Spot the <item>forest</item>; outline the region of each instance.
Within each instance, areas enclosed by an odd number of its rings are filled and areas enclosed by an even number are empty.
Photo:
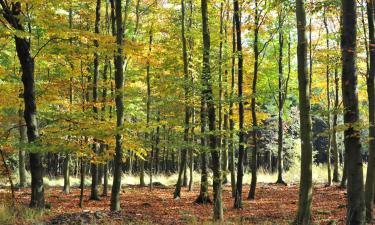
[[[320,224],[341,224],[354,225],[375,224],[375,0],[92,0],[0,0],[0,224],[293,224],[297,225]]]

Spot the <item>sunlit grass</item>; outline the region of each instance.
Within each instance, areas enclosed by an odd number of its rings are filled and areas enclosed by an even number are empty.
[[[42,217],[43,217],[45,213],[49,212],[45,210],[31,209],[25,206],[18,206],[14,207],[3,203],[4,204],[0,204],[0,224],[4,225],[19,224],[43,224],[42,221]]]
[[[315,163],[312,168],[313,178],[313,183],[327,183],[328,178],[327,168],[326,164],[315,165]],[[153,182],[158,182],[166,186],[171,186],[175,185],[177,181],[178,175],[177,173],[168,175],[166,174],[154,174],[152,177]],[[299,183],[300,177],[300,166],[297,164],[291,168],[283,173],[284,181],[288,183]],[[258,179],[257,179],[259,183],[275,183],[277,179],[277,172],[271,173],[263,168],[259,168],[258,171]],[[141,182],[138,174],[132,174],[124,173],[122,179],[122,184],[126,186],[127,185],[137,185]],[[54,178],[44,177],[44,183],[46,187],[62,187],[64,182],[62,177]],[[72,187],[80,187],[80,177],[70,176],[70,182]],[[200,181],[200,171],[193,171],[193,185],[199,185]],[[248,169],[245,173],[243,181],[244,185],[248,185],[251,180],[251,174]],[[85,182],[85,186],[91,186],[91,176],[86,175]],[[146,171],[145,176],[145,183],[148,184],[150,179],[148,174]],[[365,163],[363,168],[364,172],[364,179],[366,176],[367,166]],[[29,186],[31,179],[29,173],[27,173],[27,182]],[[210,183],[212,183],[212,173],[210,173],[208,178]],[[342,168],[340,165],[339,170],[340,180],[342,175]],[[112,177],[109,178],[109,185],[113,184],[112,183]],[[15,177],[15,183],[19,182],[18,181],[18,177]],[[230,181],[230,173],[227,176],[228,181]],[[188,171],[187,177],[189,181],[190,176]],[[333,166],[332,168],[331,168],[333,173]]]

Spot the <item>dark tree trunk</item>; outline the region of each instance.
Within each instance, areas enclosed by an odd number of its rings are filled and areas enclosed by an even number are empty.
[[[252,173],[251,179],[250,190],[248,195],[248,199],[255,199],[255,195],[257,179],[258,149],[258,142],[257,138],[258,134],[258,127],[256,111],[256,104],[257,84],[259,64],[259,53],[260,55],[258,43],[259,37],[259,15],[258,0],[255,0],[255,6],[254,29],[254,40],[253,44],[254,58],[254,67],[253,74],[254,74],[252,86],[251,108],[252,122],[252,134],[253,146],[251,168],[251,175]]]
[[[97,102],[98,104],[98,89],[99,67],[99,56],[97,52],[95,52],[94,55],[94,64],[93,85],[93,102],[94,104],[93,109],[95,118],[98,119],[98,109],[96,105]],[[91,164],[91,174],[92,178],[91,189],[91,193],[90,200],[99,200],[98,183],[98,166],[96,162],[95,162]],[[99,35],[100,29],[100,19],[101,13],[100,15],[101,5],[101,0],[97,0],[96,2],[95,25],[95,33]],[[98,153],[98,144],[94,142],[93,151],[94,149],[94,154],[97,155]],[[97,49],[99,46],[98,40],[94,40],[94,45]]]
[[[342,14],[343,18],[341,38],[342,60],[342,81],[344,113],[344,123],[350,125],[344,132],[345,152],[347,160],[347,169],[348,189],[347,224],[365,224],[365,206],[363,178],[363,166],[361,152],[360,131],[354,128],[354,124],[359,122],[359,115],[357,89],[356,58],[356,32],[357,27],[356,16],[356,0],[342,0]]]
[[[335,68],[335,94],[334,107],[333,126],[332,139],[333,153],[334,157],[334,161],[333,182],[339,182],[339,154],[337,142],[337,122],[338,118],[339,98],[339,80],[337,68]]]
[[[34,59],[30,53],[30,39],[16,36],[15,37],[16,50],[22,70],[22,80],[24,88],[24,92],[23,95],[25,107],[24,112],[24,116],[27,128],[27,132],[28,142],[31,143],[35,142],[39,137],[37,124],[35,92],[34,67]],[[30,207],[44,208],[45,201],[44,200],[43,171],[42,153],[29,153],[30,160],[31,182],[31,196]],[[3,0],[0,0],[0,4],[2,7],[2,13],[4,17],[13,28],[20,31],[25,31],[21,23],[19,16],[22,12],[20,1],[12,5],[11,9]]]
[[[92,163],[91,166],[91,175],[92,179],[91,188],[91,193],[90,200],[100,200],[99,198],[98,181],[98,167],[97,163]],[[99,154],[98,153],[98,143],[94,143],[92,148],[95,155]]]
[[[236,30],[237,47],[238,63],[238,88],[239,110],[239,149],[237,171],[237,179],[235,200],[234,204],[234,208],[242,208],[242,197],[243,175],[244,171],[243,170],[243,160],[245,156],[245,150],[244,146],[245,142],[244,119],[244,114],[243,91],[243,59],[242,52],[241,29],[241,24],[239,4],[238,0],[234,0],[233,5],[234,3],[234,18]]]
[[[326,82],[327,102],[327,122],[329,134],[328,132],[327,156],[327,163],[328,181],[327,186],[331,186],[332,181],[331,164],[331,114],[330,109],[331,111],[330,104],[330,68],[328,62],[330,62],[330,56],[328,52],[326,58],[327,62],[326,69]],[[326,44],[327,52],[329,51],[329,31],[326,13],[326,7],[324,8],[323,17],[323,21],[326,32]]]
[[[279,47],[278,70],[279,74],[278,81],[278,86],[279,90],[278,99],[278,149],[277,162],[278,178],[276,183],[281,184],[286,184],[283,178],[283,141],[284,143],[283,121],[284,105],[287,95],[288,84],[290,73],[290,43],[291,41],[289,37],[288,44],[288,76],[286,82],[284,82],[283,61],[284,36],[283,30],[284,16],[282,9],[282,7],[278,13],[279,31]]]
[[[187,43],[185,31],[185,22],[186,18],[185,8],[185,4],[184,0],[181,0],[181,34],[183,50],[182,54],[183,58],[184,66],[183,65],[184,71],[185,88],[184,86],[185,94],[185,106],[184,137],[184,141],[185,145],[181,151],[181,161],[179,175],[174,194],[174,198],[178,198],[181,197],[181,182],[183,186],[187,186],[186,168],[187,158],[187,147],[189,143],[189,127],[191,114],[190,112],[191,110],[189,104],[189,97],[190,93],[189,82],[188,62]],[[182,177],[183,174],[183,178]]]
[[[234,94],[235,78],[235,64],[236,42],[236,32],[235,27],[235,25],[236,27],[234,15],[233,17],[232,26],[232,53],[231,74],[231,88],[229,106],[229,120],[230,138],[229,146],[230,150],[229,165],[231,176],[231,181],[232,195],[233,199],[236,195],[236,191],[235,164],[235,157],[234,132],[234,127],[235,125],[233,117],[233,109],[235,93]]]
[[[123,62],[123,51],[122,47],[123,41],[122,18],[122,14],[121,13],[122,9],[121,4],[122,0],[111,0],[112,2],[115,1],[116,23],[116,43],[118,47],[115,58],[115,91],[116,89],[115,97],[117,120],[116,124],[118,128],[122,128],[124,121],[124,103],[123,99],[124,93],[123,94],[124,79],[123,68],[122,70]],[[111,211],[117,211],[121,209],[120,204],[121,180],[122,172],[121,168],[122,166],[122,157],[123,153],[122,148],[122,136],[120,133],[116,133],[116,142],[114,164],[114,170],[112,190],[111,197],[111,202],[110,207]]]
[[[84,159],[82,156],[80,160],[81,161],[80,176],[80,196],[79,207],[82,208],[83,208],[84,189],[85,175],[85,166]]]
[[[375,87],[374,83],[375,75],[375,42],[374,19],[374,9],[373,0],[368,0],[367,3],[368,27],[369,29],[369,52],[370,54],[369,73],[367,77],[367,88],[369,107],[368,105],[369,111],[369,153],[367,173],[366,179],[365,192],[366,216],[366,220],[370,223],[373,218],[374,190],[375,184],[375,121]]]
[[[300,120],[301,153],[301,172],[299,196],[298,210],[295,222],[297,224],[310,224],[311,220],[312,187],[312,151],[311,128],[310,99],[310,80],[307,71],[307,52],[306,25],[305,0],[296,0],[296,17],[297,21],[298,43],[297,47],[298,67],[299,98]]]

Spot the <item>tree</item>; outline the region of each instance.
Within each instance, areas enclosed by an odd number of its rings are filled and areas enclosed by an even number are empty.
[[[30,51],[31,44],[29,38],[15,35],[16,50],[22,70],[22,80],[24,88],[24,92],[23,95],[25,107],[24,112],[24,116],[27,128],[27,137],[29,143],[34,143],[38,140],[39,136],[37,120],[36,114],[37,116],[35,93],[35,80],[34,76],[35,64],[35,57],[32,57]],[[31,184],[31,196],[30,207],[44,208],[45,201],[44,198],[43,173],[42,153],[31,152],[29,155],[30,156]],[[3,7],[1,12],[3,16],[12,27],[22,33],[24,29],[21,18],[20,19],[22,13],[21,2],[12,3],[11,8],[6,1],[0,0],[0,5]]]
[[[25,187],[26,185],[26,177],[25,158],[25,151],[22,149],[20,149],[19,152],[19,187]],[[19,137],[20,143],[21,145],[27,142],[27,129],[24,123],[23,112],[20,108],[19,113],[19,129],[20,139]]]
[[[215,221],[223,221],[222,194],[222,178],[221,169],[220,152],[217,148],[217,138],[215,134],[216,126],[215,106],[214,103],[212,87],[212,82],[210,70],[210,34],[208,24],[208,13],[207,0],[201,0],[202,22],[203,48],[203,62],[202,75],[204,95],[206,100],[208,116],[208,124],[210,133],[209,136],[209,145],[211,153],[212,158],[213,176],[213,208],[214,214],[213,216]]]
[[[365,190],[366,217],[367,222],[371,222],[373,218],[372,212],[373,212],[374,195],[375,181],[375,139],[374,141],[375,135],[375,86],[374,82],[375,76],[375,41],[374,18],[374,7],[373,0],[368,0],[366,5],[367,11],[369,39],[369,43],[368,47],[370,55],[369,72],[366,77],[367,85],[369,117],[369,153],[367,173],[366,179]]]
[[[365,220],[365,213],[363,175],[362,160],[361,153],[360,132],[357,128],[359,121],[359,112],[358,105],[357,84],[356,61],[356,39],[357,35],[356,8],[356,0],[342,0],[342,14],[343,20],[341,34],[342,66],[342,87],[344,111],[344,123],[347,125],[344,133],[345,151],[346,158],[351,160],[347,161],[348,198],[347,217],[347,224],[364,224]]]
[[[243,179],[243,161],[245,153],[245,142],[244,119],[244,114],[243,91],[243,60],[242,51],[241,30],[240,9],[238,0],[233,0],[234,8],[234,17],[236,36],[237,49],[238,65],[238,72],[237,70],[238,78],[238,88],[239,110],[239,147],[237,171],[236,196],[235,194],[234,208],[242,208],[242,189],[243,183],[242,185]]]
[[[277,164],[278,174],[278,178],[276,183],[281,184],[286,184],[283,178],[283,148],[284,148],[283,143],[284,142],[283,138],[284,134],[283,129],[284,123],[283,119],[284,111],[284,106],[287,96],[288,88],[288,84],[290,76],[290,52],[291,44],[290,35],[289,33],[288,48],[288,75],[285,81],[284,76],[283,64],[284,50],[283,52],[284,44],[284,33],[283,28],[286,15],[284,11],[282,5],[278,11],[278,16],[279,44],[278,67],[278,91],[279,91],[277,104],[278,108],[278,154],[277,158],[278,166]]]
[[[186,30],[185,25],[186,16],[185,9],[185,4],[184,0],[181,0],[181,32],[182,46],[183,66],[185,85],[184,90],[185,88],[185,118],[184,139],[185,145],[188,146],[189,140],[189,130],[191,114],[191,108],[189,105],[189,97],[190,93],[189,80],[188,61],[187,42],[185,30]],[[174,194],[174,198],[179,198],[181,194],[182,173],[186,170],[187,158],[187,147],[183,147],[181,154],[181,164],[175,191]]]
[[[330,67],[328,63],[327,63],[326,68],[326,77],[327,107],[327,121],[329,133],[328,134],[327,158],[327,160],[328,184],[326,185],[330,186],[332,182],[331,163],[331,131],[330,133],[331,127],[331,117],[330,106],[331,102],[330,97]],[[329,31],[326,13],[327,10],[325,6],[324,8],[323,15],[323,21],[326,32],[326,45],[327,51],[328,51],[330,47],[329,36]],[[329,53],[327,53],[327,62],[329,62],[330,58]]]
[[[123,96],[124,76],[122,66],[123,68],[123,50],[122,43],[123,45],[122,18],[122,13],[121,0],[110,0],[115,2],[116,31],[116,37],[117,51],[115,57],[115,88],[116,92],[115,95],[117,123],[116,122],[117,129],[121,129],[123,125],[124,121],[124,103]],[[113,211],[117,211],[121,209],[120,204],[121,179],[122,173],[122,136],[118,130],[116,134],[116,142],[114,164],[114,170],[112,190],[111,197],[111,204],[110,209]]]
[[[93,111],[94,113],[96,118],[94,119],[98,119],[98,108],[95,104],[99,103],[98,102],[98,89],[99,67],[99,55],[96,51],[94,54],[94,60],[93,89],[93,104],[94,102]],[[99,200],[98,192],[99,174],[97,162],[95,162],[91,164],[92,185],[91,183],[91,194],[90,199],[93,200]],[[101,8],[101,0],[97,0],[96,2],[95,21],[95,33],[98,34],[100,33],[100,22],[101,12],[100,14]],[[99,147],[97,142],[96,141],[93,145],[94,154],[98,154],[99,150],[98,152]],[[94,45],[97,49],[99,46],[98,40],[94,39]]]
[[[295,222],[297,224],[310,224],[312,196],[312,153],[311,130],[310,100],[310,92],[309,88],[310,84],[310,80],[307,71],[307,52],[306,25],[305,0],[296,0],[296,10],[297,28],[298,40],[297,49],[298,71],[299,106],[300,112],[300,128],[301,150],[301,173],[300,182],[299,199],[297,215]]]

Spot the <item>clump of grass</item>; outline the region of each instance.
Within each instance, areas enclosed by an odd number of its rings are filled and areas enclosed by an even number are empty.
[[[31,209],[27,207],[23,206],[19,206],[13,207],[3,202],[0,206],[0,224],[8,225],[19,224],[43,224],[42,219],[42,217],[49,211],[45,210]]]

